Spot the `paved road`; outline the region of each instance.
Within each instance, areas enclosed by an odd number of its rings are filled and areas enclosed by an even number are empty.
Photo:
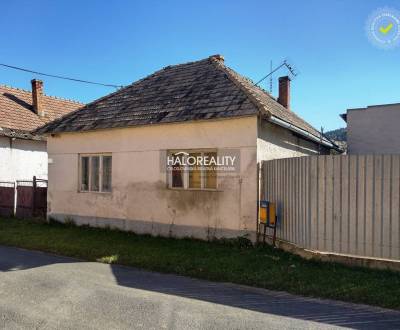
[[[88,262],[31,251],[0,246],[0,328],[9,329],[129,329],[135,328],[152,329],[322,329],[345,327],[356,329],[400,329],[400,313],[382,309],[330,301],[304,298],[288,294],[227,284],[215,283],[178,276],[147,272],[125,267]]]

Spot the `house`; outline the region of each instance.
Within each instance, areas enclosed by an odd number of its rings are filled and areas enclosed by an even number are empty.
[[[74,101],[48,96],[43,94],[43,82],[35,79],[31,81],[32,87],[32,92],[2,85],[0,85],[0,181],[32,180],[33,175],[39,178],[47,179],[47,161],[46,140],[43,135],[33,134],[30,132],[51,121],[78,109],[82,104]]]
[[[400,120],[400,103],[396,104],[388,104],[368,106],[365,108],[358,108],[348,109],[346,113],[340,116],[347,122],[347,152],[350,154],[400,154],[400,134],[399,130]]]
[[[290,109],[290,78],[280,77],[278,100],[225,65],[223,56],[215,55],[202,60],[166,67],[128,86],[88,104],[78,111],[52,122],[37,131],[41,134],[47,134],[49,159],[48,217],[61,221],[72,220],[79,224],[114,227],[139,233],[181,237],[189,236],[205,239],[216,237],[232,237],[249,234],[254,240],[257,225],[258,165],[261,160],[328,153],[336,147]],[[206,163],[218,163],[218,167],[206,166]],[[189,163],[197,159],[204,163]]]

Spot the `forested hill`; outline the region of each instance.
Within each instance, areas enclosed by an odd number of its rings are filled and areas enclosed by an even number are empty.
[[[347,139],[346,128],[340,128],[338,129],[329,131],[323,134],[325,135],[329,138],[336,141],[347,141]]]

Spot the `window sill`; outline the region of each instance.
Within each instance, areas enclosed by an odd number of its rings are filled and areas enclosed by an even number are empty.
[[[100,194],[111,195],[112,193],[112,191],[107,192],[99,191],[82,191],[78,190],[78,193],[82,193],[87,194],[87,193]]]
[[[206,188],[200,189],[202,188],[186,188],[172,187],[168,187],[166,188],[170,190],[183,191],[196,191],[203,192],[201,191],[208,192],[222,192],[223,190],[218,189]]]

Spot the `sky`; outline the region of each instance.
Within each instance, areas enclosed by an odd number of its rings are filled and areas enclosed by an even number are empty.
[[[225,64],[256,82],[270,71],[270,60],[274,67],[286,59],[295,67],[299,74],[291,82],[291,105],[293,110],[317,128],[324,127],[325,131],[346,126],[339,115],[349,108],[364,107],[368,105],[400,102],[398,79],[400,75],[400,48],[387,50],[375,47],[367,38],[365,30],[366,20],[373,11],[386,6],[400,10],[400,1],[361,0],[247,1],[233,0],[165,1],[17,1],[4,2],[1,7],[0,34],[0,63],[27,68],[37,71],[112,84],[127,85],[168,65],[183,63],[204,58],[218,53],[225,57]],[[45,94],[82,101],[86,103],[114,91],[113,88],[83,84],[35,75],[0,67],[0,83],[11,86],[30,90],[30,79],[35,78],[44,80]],[[288,74],[286,70],[280,69],[273,77],[273,95],[277,97],[277,78]],[[269,90],[269,80],[261,86]]]

